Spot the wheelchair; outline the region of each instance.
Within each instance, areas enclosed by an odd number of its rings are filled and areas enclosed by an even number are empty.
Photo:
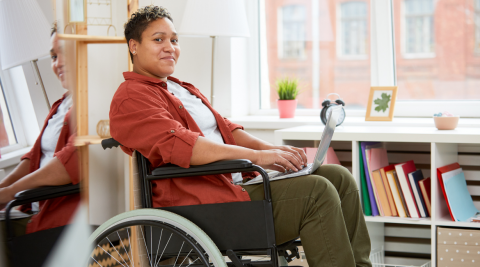
[[[270,185],[267,173],[260,167],[253,164],[248,160],[237,160],[221,161],[199,166],[192,166],[187,169],[172,165],[152,169],[148,160],[138,152],[134,152],[134,173],[137,191],[134,198],[135,209],[113,217],[98,227],[88,239],[93,248],[88,261],[88,267],[134,266],[195,267],[205,266],[226,267],[270,267],[287,266],[289,262],[300,257],[298,249],[302,241],[295,239],[280,245],[276,245]],[[167,179],[194,176],[257,171],[262,175],[264,183],[264,200],[254,201],[152,208],[151,180]],[[13,266],[41,266],[61,233],[63,227],[46,230],[16,238],[11,231],[9,212],[15,206],[56,197],[79,193],[79,185],[63,185],[65,186],[45,187],[19,192],[6,208],[6,220],[7,234],[13,257]],[[120,143],[112,138],[101,141],[104,149],[118,147]],[[30,257],[22,257],[27,250]],[[36,251],[36,256],[31,257],[31,251]]]
[[[95,247],[89,260],[89,266],[166,266],[170,267],[193,266],[264,267],[286,265],[295,258],[299,258],[298,247],[302,242],[296,239],[278,246],[275,241],[275,236],[270,185],[267,173],[260,167],[247,160],[237,160],[221,161],[199,166],[192,166],[187,169],[172,165],[152,169],[148,160],[138,152],[134,152],[134,161],[137,167],[138,178],[140,195],[136,200],[135,206],[141,208],[117,215],[103,224],[91,235],[90,240]],[[240,202],[152,208],[151,180],[240,172],[250,172],[255,170],[262,175],[264,182],[264,200]],[[101,141],[104,149],[116,147],[122,145],[112,138]],[[230,261],[226,262],[226,256]]]

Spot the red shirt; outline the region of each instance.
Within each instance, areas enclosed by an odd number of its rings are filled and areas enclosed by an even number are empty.
[[[71,195],[40,201],[39,205],[40,211],[35,215],[31,219],[27,226],[26,234],[61,226],[68,224],[74,213],[80,201],[80,194]],[[78,158],[74,144],[75,132],[71,131],[69,123],[71,112],[71,108],[67,113],[64,120],[64,124],[59,136],[54,155],[63,165],[69,174],[72,184],[78,184],[80,180],[78,168]],[[56,113],[58,108],[65,98],[65,94],[63,97],[54,103],[46,119],[40,135],[37,139],[31,151],[24,155],[21,159],[30,159],[30,168],[29,172],[31,173],[39,169],[42,152],[41,149],[41,142],[42,136],[50,118]],[[27,207],[23,207],[24,211]]]
[[[167,83],[157,79],[131,72],[125,72],[124,77],[126,81],[121,84],[114,95],[110,109],[110,130],[112,137],[122,144],[122,150],[130,156],[135,149],[149,160],[153,167],[158,167],[170,163],[185,168],[189,168],[193,147],[198,137],[203,135],[200,129],[180,100],[167,90]],[[239,186],[233,184],[231,174],[221,174],[159,180],[152,182],[152,201],[154,207],[176,206],[202,204],[231,202],[250,201],[248,193]],[[171,77],[167,79],[177,83],[199,98],[212,111],[225,144],[236,145],[231,131],[244,128],[222,117],[213,109],[207,99],[192,85]]]

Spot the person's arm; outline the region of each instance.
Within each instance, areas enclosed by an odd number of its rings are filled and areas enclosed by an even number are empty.
[[[1,181],[0,182],[0,188],[3,188],[9,186],[25,176],[29,174],[30,163],[30,159],[23,159],[17,166],[10,174]]]
[[[55,157],[48,164],[41,168],[36,171],[26,175],[12,184],[6,187],[0,189],[0,209],[3,209],[6,204],[10,201],[14,199],[15,194],[22,191],[43,186],[55,186],[67,184],[72,183],[69,175],[63,164]]]
[[[291,152],[278,149],[264,150],[255,150],[239,146],[231,145],[219,144],[200,136],[196,141],[192,151],[192,154],[190,162],[191,165],[202,165],[221,160],[243,159],[247,159],[251,161],[255,164],[265,168],[281,171],[287,169],[291,169],[297,171],[302,168],[302,162],[300,157]]]
[[[256,150],[268,150],[277,149],[292,153],[301,160],[302,165],[306,165],[307,161],[307,157],[303,149],[291,146],[285,146],[287,145],[279,146],[275,146],[256,137],[241,129],[235,129],[232,133],[235,141],[237,145],[248,148]]]

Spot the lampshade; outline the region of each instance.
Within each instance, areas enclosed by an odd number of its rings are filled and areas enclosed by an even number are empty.
[[[39,5],[36,0],[0,0],[0,56],[2,69],[7,69],[44,56],[49,53],[50,45],[50,26]]]
[[[182,21],[179,28],[179,34],[184,35],[222,36],[235,37],[248,37],[250,36],[245,9],[245,2],[241,0],[189,0],[186,5]]]

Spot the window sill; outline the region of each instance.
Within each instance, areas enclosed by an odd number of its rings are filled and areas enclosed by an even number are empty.
[[[297,116],[291,119],[281,119],[277,116],[246,116],[242,117],[228,118],[234,123],[240,124],[246,129],[270,130],[274,130],[307,125],[320,125],[322,124],[318,116]],[[393,121],[389,122],[365,121],[364,117],[347,117],[342,125],[351,126],[374,126],[397,127],[434,127],[434,123],[433,118],[394,118]],[[458,127],[465,128],[480,128],[480,119],[474,118],[460,118]]]
[[[21,149],[20,149],[1,155],[0,162],[0,169],[3,168],[9,167],[11,166],[19,163],[22,156],[28,152],[33,148],[31,147],[26,147]]]

